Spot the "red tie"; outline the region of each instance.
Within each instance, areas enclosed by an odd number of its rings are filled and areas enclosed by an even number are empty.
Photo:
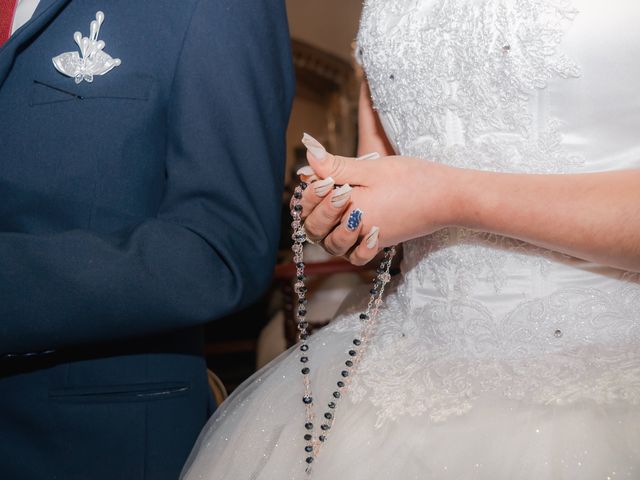
[[[17,3],[17,0],[0,0],[0,48],[8,40],[11,35],[13,20]]]

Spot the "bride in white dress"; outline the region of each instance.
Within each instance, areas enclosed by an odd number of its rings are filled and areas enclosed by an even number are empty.
[[[360,333],[359,307],[352,305],[328,327],[311,337],[308,352],[293,348],[247,381],[216,413],[203,432],[184,471],[183,479],[368,479],[604,480],[640,478],[640,278],[640,222],[640,2],[627,0],[365,0],[358,42],[374,105],[389,142],[401,157],[386,157],[363,98],[362,145],[375,147],[385,158],[363,161],[334,157],[308,137],[310,163],[318,177],[354,185],[349,206],[341,207],[346,217],[356,206],[364,211],[361,224],[353,235],[340,224],[324,239],[328,249],[340,254],[359,237],[350,259],[360,263],[382,246],[405,240],[401,271],[385,299],[376,333],[343,394],[326,442],[314,454],[309,474],[304,436],[317,431],[353,340]],[[300,355],[308,356],[318,420],[311,430],[306,430]],[[308,230],[323,208],[331,208],[331,189],[306,189],[303,202]]]

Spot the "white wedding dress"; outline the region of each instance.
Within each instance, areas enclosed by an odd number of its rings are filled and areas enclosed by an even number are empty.
[[[396,278],[379,317],[379,328],[340,406],[329,438],[314,463],[310,478],[317,480],[381,480],[394,479],[449,480],[640,479],[640,276],[587,262],[506,238],[462,229],[451,228],[405,244],[402,274]],[[640,2],[626,0],[366,0],[362,17],[358,52],[369,79],[373,99],[388,136],[399,152],[462,167],[486,170],[533,173],[561,173],[640,168]],[[183,473],[185,480],[306,479],[304,412],[300,352],[293,348],[250,379],[221,407],[204,430]],[[312,337],[310,354],[314,395],[321,407],[329,401],[352,338],[359,332],[359,307],[353,304],[328,327]],[[366,302],[367,292],[356,295]]]

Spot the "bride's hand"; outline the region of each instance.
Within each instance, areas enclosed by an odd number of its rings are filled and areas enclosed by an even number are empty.
[[[303,215],[308,236],[315,241],[322,240],[325,247],[330,253],[347,256],[352,263],[363,264],[372,259],[380,248],[428,234],[453,223],[456,210],[452,176],[455,172],[453,168],[413,157],[395,156],[385,157],[369,161],[331,155],[312,137],[305,135],[304,142],[308,149],[307,156],[311,169],[302,173],[314,174],[320,179],[311,184],[303,196]],[[339,208],[334,207],[345,195],[351,197]],[[332,190],[334,185],[344,185],[341,189]],[[324,196],[318,196],[318,184]],[[351,186],[352,190],[345,193],[346,185]]]

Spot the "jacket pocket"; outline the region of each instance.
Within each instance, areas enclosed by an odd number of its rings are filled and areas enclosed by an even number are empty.
[[[77,387],[55,389],[49,390],[49,398],[55,401],[59,401],[71,403],[114,402],[131,402],[161,400],[184,395],[188,393],[191,389],[190,383],[186,382],[162,382],[158,383],[128,384],[120,385]]]
[[[87,101],[103,99],[148,101],[153,81],[153,77],[146,75],[130,75],[125,78],[118,78],[117,82],[110,79],[97,78],[90,84],[86,82],[76,84],[72,78],[40,79],[33,79],[30,100],[30,106],[44,105],[56,103]]]

